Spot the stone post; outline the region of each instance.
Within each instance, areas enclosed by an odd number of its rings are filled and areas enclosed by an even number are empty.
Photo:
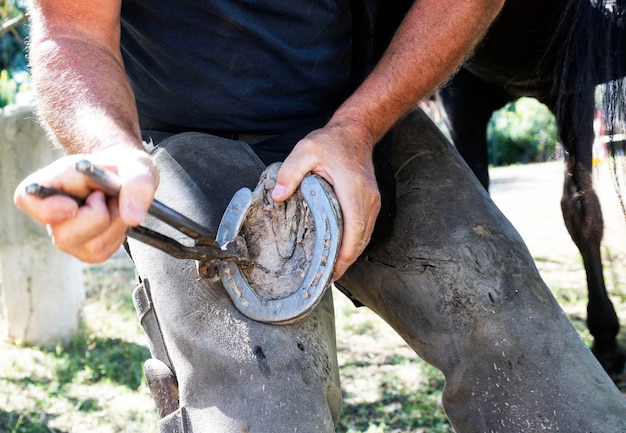
[[[36,345],[42,347],[53,347],[68,340],[76,331],[85,296],[82,273],[82,264],[76,259],[57,250],[53,246],[44,227],[34,222],[17,210],[13,203],[13,194],[20,181],[29,174],[62,155],[59,150],[55,150],[35,118],[32,107],[20,106],[8,106],[0,111],[0,286],[2,309],[2,330],[5,338],[18,344]]]

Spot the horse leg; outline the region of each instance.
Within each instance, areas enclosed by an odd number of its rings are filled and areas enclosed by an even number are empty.
[[[484,81],[475,75],[462,68],[440,92],[440,96],[447,118],[447,122],[453,142],[458,151],[477,177],[485,189],[489,188],[488,157],[488,148],[486,136],[487,125],[494,111],[502,107],[510,100],[500,88]]]
[[[572,239],[580,251],[586,272],[588,289],[587,324],[590,332],[594,339],[592,350],[595,356],[610,375],[615,377],[624,371],[626,360],[626,351],[618,345],[616,338],[619,331],[619,322],[613,305],[608,295],[603,277],[600,247],[603,234],[603,221],[600,204],[592,183],[592,153],[591,148],[593,141],[593,88],[582,95],[583,101],[577,100],[583,119],[573,119],[564,112],[558,125],[562,141],[566,151],[566,161],[563,193],[561,206],[565,224]],[[582,111],[581,104],[589,108]]]
[[[396,180],[397,213],[389,235],[357,260],[336,284],[379,315],[396,330],[419,355],[442,371],[446,378],[442,402],[456,433],[501,432],[537,433],[546,431],[622,433],[626,431],[626,401],[580,338],[542,280],[520,236],[500,212],[458,154],[423,113],[416,112],[405,117],[392,132],[392,164]]]

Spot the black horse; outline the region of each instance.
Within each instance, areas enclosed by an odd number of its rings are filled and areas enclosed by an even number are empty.
[[[592,184],[592,144],[594,139],[593,122],[595,108],[594,97],[596,85],[625,75],[624,66],[626,62],[622,47],[625,43],[623,21],[626,0],[509,0],[483,41],[472,57],[440,92],[440,100],[444,108],[453,142],[486,189],[489,185],[486,131],[488,122],[494,111],[522,96],[534,97],[548,106],[555,115],[560,138],[566,153],[565,177],[561,205],[566,227],[581,253],[587,275],[588,293],[587,324],[594,339],[592,350],[607,372],[615,378],[625,371],[626,351],[617,344],[619,321],[606,289],[603,276],[600,249],[603,227],[600,205]],[[616,120],[623,94],[615,91],[616,83],[606,99],[610,123]]]

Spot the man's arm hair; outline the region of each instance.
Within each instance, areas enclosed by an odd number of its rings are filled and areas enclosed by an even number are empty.
[[[331,122],[354,126],[369,135],[372,143],[378,142],[391,126],[420,100],[429,94],[451,76],[482,38],[502,7],[504,0],[416,0],[409,10],[378,64],[357,90],[337,111]]]
[[[128,145],[139,147],[141,143],[134,96],[126,77],[120,50],[120,16],[121,0],[112,0],[95,4],[84,0],[34,0],[30,6],[31,30],[29,49],[29,58],[34,85],[36,91],[38,114],[52,138],[70,153],[88,152],[114,145]]]

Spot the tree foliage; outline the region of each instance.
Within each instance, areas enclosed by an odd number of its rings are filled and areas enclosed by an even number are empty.
[[[26,68],[25,41],[28,35],[28,25],[25,16],[25,7],[22,1],[10,0],[0,0],[0,22],[2,22],[2,32],[0,38],[0,44],[2,51],[2,55],[0,58],[0,68],[5,69],[11,72],[15,70],[23,70]]]
[[[495,165],[507,165],[517,163],[524,163],[546,161],[554,156],[556,148],[557,136],[556,125],[554,117],[547,107],[532,98],[522,98],[509,104],[494,113],[488,128],[488,141],[490,148],[491,163]]]
[[[21,77],[25,76],[27,68],[27,62],[25,46],[25,41],[28,36],[29,29],[26,17],[26,9],[24,1],[20,0],[0,0],[0,22],[1,26],[0,35],[0,107],[13,102],[19,85],[15,80],[16,76]]]

